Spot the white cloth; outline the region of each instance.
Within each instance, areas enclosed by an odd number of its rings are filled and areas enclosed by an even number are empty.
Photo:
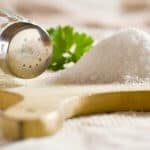
[[[49,150],[47,149],[56,150],[112,150],[149,150],[150,146],[149,142],[150,138],[149,130],[150,128],[149,123],[150,125],[150,113],[141,113],[130,112],[126,113],[105,114],[90,116],[72,119],[67,121],[63,126],[62,130],[58,131],[54,136],[44,137],[45,138],[30,139],[14,143],[1,147],[1,150]]]

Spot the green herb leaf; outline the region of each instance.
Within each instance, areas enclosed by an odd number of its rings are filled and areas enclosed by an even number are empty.
[[[66,64],[72,63],[76,63],[81,57],[85,53],[92,47],[94,41],[93,38],[85,33],[79,33],[75,31],[74,32],[74,28],[70,26],[66,26],[64,27],[59,26],[57,27],[48,29],[48,32],[52,41],[53,49],[53,53],[52,60],[49,66],[49,69],[52,70],[56,71],[62,69],[64,69]]]

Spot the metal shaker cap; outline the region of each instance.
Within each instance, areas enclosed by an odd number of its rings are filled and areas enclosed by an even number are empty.
[[[15,75],[21,78],[31,78],[35,77],[39,75],[47,69],[52,53],[52,47],[50,39],[46,31],[37,25],[31,23],[25,22],[16,22],[8,25],[3,31],[1,35],[1,40],[3,43],[3,51],[6,51],[6,55],[5,57],[7,65],[10,71]]]

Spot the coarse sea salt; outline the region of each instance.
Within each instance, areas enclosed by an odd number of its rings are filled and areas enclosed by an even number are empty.
[[[150,77],[150,38],[149,34],[145,32],[138,29],[130,28],[129,29],[125,29],[117,32],[110,36],[106,38],[105,38],[96,44],[96,46],[83,56],[74,66],[70,68],[60,72],[57,77],[57,82],[70,83],[108,83],[117,82],[121,83],[128,82],[137,82],[146,80],[147,81]]]

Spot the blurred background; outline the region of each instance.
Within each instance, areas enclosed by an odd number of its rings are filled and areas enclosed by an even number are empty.
[[[63,25],[68,24],[85,28],[89,28],[92,30],[97,29],[108,30],[117,29],[125,27],[136,27],[148,30],[150,27],[150,0],[26,0],[22,1],[18,0],[0,0],[0,7],[8,9],[16,12],[46,27],[52,26],[60,24]]]

